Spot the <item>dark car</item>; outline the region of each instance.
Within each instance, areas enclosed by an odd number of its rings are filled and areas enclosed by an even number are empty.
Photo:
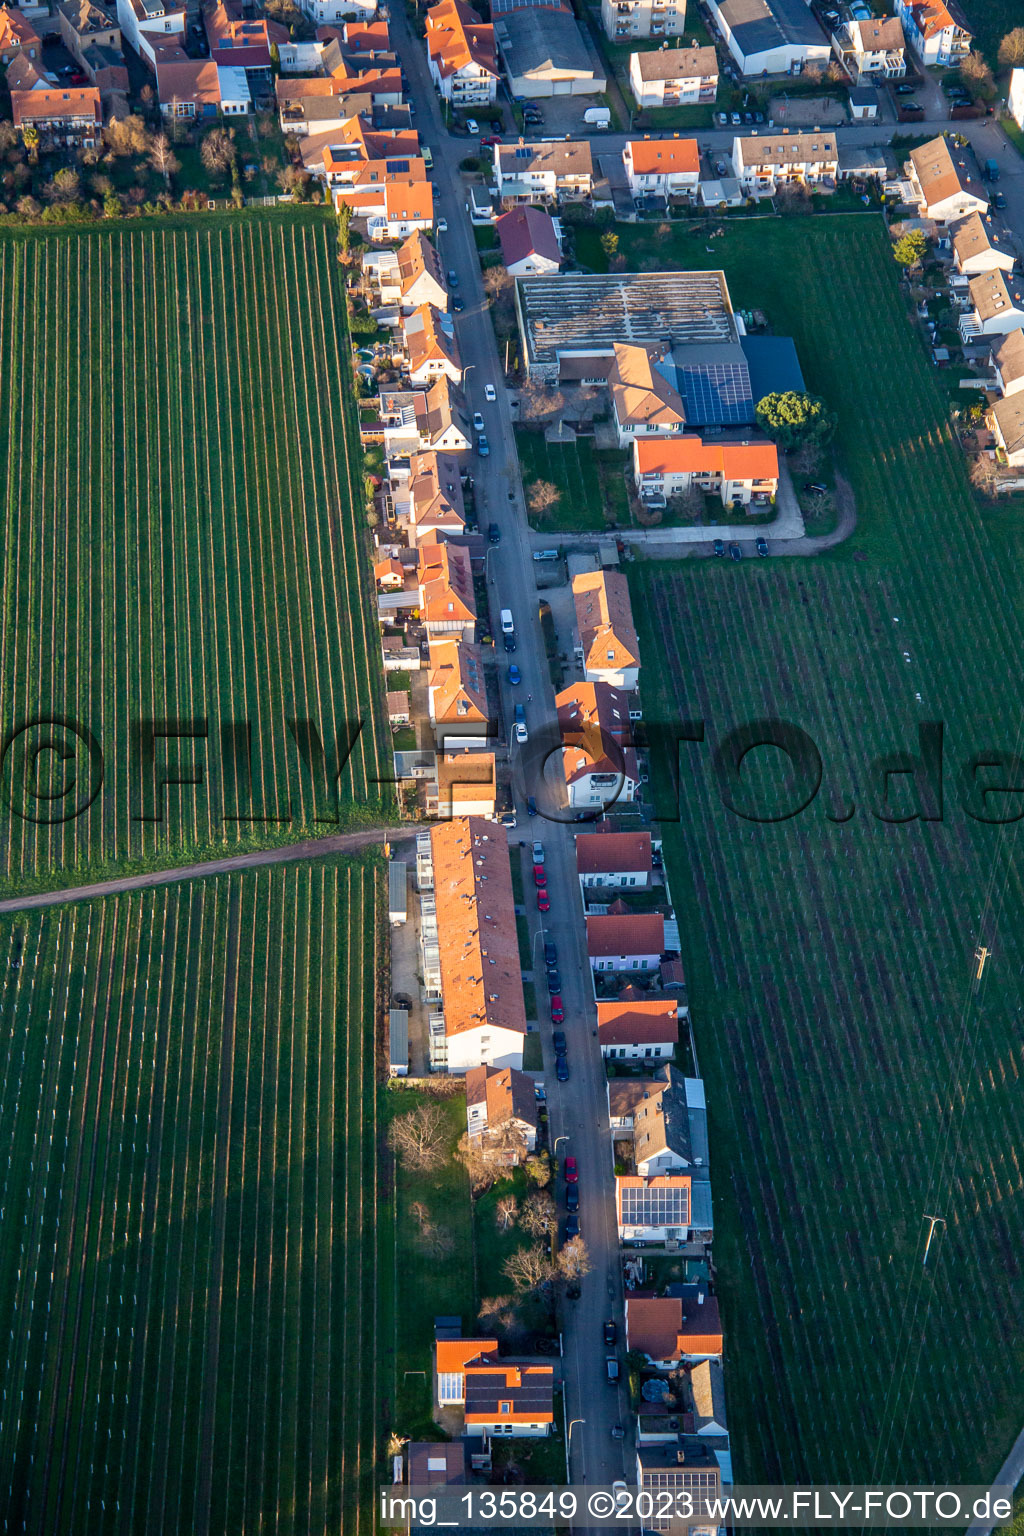
[[[579,1210],[579,1190],[578,1185],[568,1184],[566,1187],[566,1207],[568,1211],[573,1212]]]
[[[559,1082],[566,1082],[569,1078],[569,1069],[566,1057],[556,1057],[556,1077]]]
[[[755,111],[753,114],[755,124],[765,124],[765,114],[761,111]]]
[[[548,966],[554,966],[557,961],[557,946],[551,941],[545,942],[544,951],[545,964]]]
[[[453,311],[456,313],[461,313],[465,308],[465,300],[460,296],[456,295],[453,300]]]
[[[998,211],[1006,210],[1007,205],[1007,200],[1004,194],[1000,192],[993,192],[991,195],[991,206]]]
[[[910,83],[904,83],[895,87],[896,95],[910,95],[914,93],[916,86]]]
[[[547,983],[550,996],[551,995],[561,994],[561,980],[560,973],[554,969],[549,969],[547,973]]]
[[[491,522],[488,528],[488,542],[492,545],[498,545],[501,541],[501,530],[497,523]]]
[[[564,1174],[567,1184],[573,1184],[578,1183],[578,1165],[575,1156],[567,1156],[564,1161]]]
[[[567,1239],[571,1239],[579,1236],[580,1230],[580,1225],[578,1213],[573,1213],[568,1217],[566,1225],[565,1234]]]
[[[510,685],[517,686],[521,684],[522,678],[521,671],[515,663],[509,665],[508,674],[508,680]]]
[[[457,272],[453,269],[449,269],[447,276],[448,284],[450,288],[454,288],[458,287],[459,279]]]
[[[767,557],[769,554],[769,549],[767,541],[763,536],[759,536],[756,540],[756,546],[757,554],[762,557]]]
[[[528,816],[533,817],[537,815],[537,806],[535,798],[536,797],[530,796],[527,799],[526,807]]]
[[[754,118],[752,113],[748,111],[743,113],[743,121],[745,125],[752,126],[754,122]]]
[[[825,485],[813,482],[805,482],[803,488],[806,494],[822,495],[826,494],[827,489]]]
[[[565,1032],[559,1029],[553,1031],[552,1036],[553,1046],[556,1056],[563,1056],[567,1054],[567,1040]]]
[[[612,1426],[611,1433],[612,1438],[619,1441],[623,1440],[625,1436],[625,1432],[621,1424],[616,1423],[616,1424]]]
[[[516,639],[514,633],[505,633],[503,637],[504,648],[507,653],[515,652],[516,648]]]
[[[742,551],[739,545],[735,544],[729,544],[729,556],[732,560],[737,561],[742,559]]]
[[[726,547],[724,541],[720,538],[716,538],[713,545],[714,553],[716,557],[724,557],[726,553]]]
[[[612,1320],[606,1320],[603,1326],[603,1337],[605,1346],[611,1346],[615,1344],[617,1340],[617,1324]]]

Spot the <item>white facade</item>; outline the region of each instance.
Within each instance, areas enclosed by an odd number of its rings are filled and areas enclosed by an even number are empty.
[[[827,65],[832,53],[830,41],[822,33],[819,41],[809,35],[806,41],[790,38],[776,25],[768,1],[762,5],[764,25],[751,34],[749,28],[740,29],[738,22],[735,31],[731,23],[738,12],[725,0],[706,0],[711,15],[741,73],[747,77],[798,72],[809,63]],[[742,7],[742,20],[749,20],[748,7]],[[808,32],[813,26],[810,10],[807,10]],[[744,41],[749,36],[765,40],[752,43]],[[768,41],[774,27],[776,41]]]
[[[1011,74],[1008,95],[1008,107],[1010,114],[1019,127],[1024,131],[1024,68],[1013,68]]]
[[[663,37],[680,36],[685,33],[686,11],[686,0],[602,0],[601,17],[606,35],[613,41],[639,37]]]
[[[717,89],[717,74],[712,77],[689,73],[683,73],[645,80],[641,74],[643,54],[635,52],[630,55],[629,72],[630,87],[638,106],[642,108],[654,108],[714,101]],[[692,51],[677,48],[668,51],[670,55],[678,55],[681,60],[692,55]]]
[[[918,18],[925,9],[930,17],[936,6],[921,7],[920,0],[894,0],[894,11],[901,21],[908,44],[920,61],[926,66],[959,65],[971,49],[972,37],[969,31],[960,25],[946,11],[946,25],[933,28],[930,24],[925,28],[919,27]]]
[[[165,6],[158,0],[117,0],[117,18],[123,36],[150,67],[155,69],[156,55],[154,44],[165,45],[170,42],[182,43],[184,39],[186,13],[184,7]]]
[[[639,1060],[654,1062],[672,1060],[676,1041],[660,1042],[601,1044],[601,1053],[603,1058],[610,1061]],[[638,1172],[644,1174],[646,1169],[638,1167]]]
[[[462,1075],[473,1067],[484,1065],[522,1069],[525,1036],[519,1032],[485,1024],[477,1028],[463,1030],[447,1036],[447,1070],[449,1074]]]
[[[377,10],[377,0],[297,0],[298,5],[316,25],[338,23],[347,19],[367,21],[373,19]]]

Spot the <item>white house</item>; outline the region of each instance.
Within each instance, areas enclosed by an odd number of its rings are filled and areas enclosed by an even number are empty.
[[[922,64],[928,67],[959,65],[971,49],[973,38],[967,19],[956,0],[894,0],[894,12],[902,24],[908,45]]]
[[[646,973],[657,969],[664,949],[664,916],[660,913],[618,913],[601,915],[588,914],[585,920],[589,962],[594,972],[622,971]]]
[[[687,0],[602,0],[601,19],[607,37],[615,43],[634,38],[664,38],[684,35],[685,31]]]
[[[700,172],[700,161],[697,140],[690,138],[646,138],[627,141],[622,152],[623,164],[631,194],[635,200],[654,195],[666,198],[683,197],[692,202],[696,196]]]
[[[593,187],[593,160],[589,141],[554,141],[496,145],[494,151],[495,180],[498,196],[503,200],[529,202],[539,199],[558,199],[579,200],[590,195]]]
[[[832,45],[837,57],[852,77],[855,84],[864,84],[880,79],[900,79],[906,74],[906,67],[903,30],[898,17],[891,16],[854,19],[837,24],[832,36]]]
[[[1016,67],[1011,72],[1007,102],[1010,114],[1019,127],[1024,131],[1024,68]]]
[[[768,133],[754,137],[738,137],[733,140],[732,161],[734,175],[749,194],[756,197],[773,195],[777,187],[796,184],[807,187],[833,187],[839,178],[839,162],[835,132],[815,130],[792,134]]]
[[[430,73],[438,92],[456,107],[469,108],[494,102],[499,78],[494,27],[483,23],[477,12],[462,0],[442,0],[426,14],[426,35]]]
[[[116,6],[118,23],[124,39],[128,41],[142,60],[155,69],[159,51],[170,44],[183,45],[186,22],[186,7],[162,0],[117,0]]]
[[[1004,398],[1017,394],[1024,389],[1024,330],[1018,329],[1006,334],[993,343],[991,351],[991,362],[1000,391]]]
[[[694,1364],[703,1360],[720,1360],[723,1347],[722,1327],[717,1299],[695,1284],[673,1287],[673,1295],[656,1296],[649,1292],[628,1292],[625,1302],[626,1350],[642,1352],[656,1368],[668,1371],[677,1370],[681,1363]]]
[[[678,1004],[671,998],[650,998],[640,994],[608,1001],[598,1000],[598,1040],[604,1060],[642,1060],[646,1062],[668,1061],[672,1059],[679,1036]]]
[[[646,829],[626,832],[598,831],[577,833],[575,841],[577,872],[585,902],[588,893],[627,888],[645,889],[650,885],[653,867],[651,833]]]
[[[633,441],[634,479],[641,498],[659,504],[659,500],[684,494],[694,486],[706,492],[717,492],[724,505],[766,504],[777,494],[779,474],[778,453],[772,442],[739,442],[703,441],[698,437],[656,437]]]
[[[639,643],[633,620],[627,577],[620,572],[602,570],[576,574],[572,583],[575,619],[574,651],[584,670],[584,680],[589,683],[601,682],[617,689],[633,690],[637,686],[640,667]]]
[[[964,217],[973,212],[985,213],[988,208],[988,199],[982,186],[971,178],[964,151],[956,150],[956,159],[945,137],[941,136],[913,150],[905,168],[914,199],[918,203],[922,216],[942,223]]]
[[[804,0],[706,0],[711,16],[740,71],[746,77],[800,72],[810,63],[826,66],[831,56],[831,45]]]
[[[495,222],[501,248],[503,264],[511,277],[559,272],[562,256],[558,223],[548,212],[528,206],[518,206],[502,214]]]
[[[635,1108],[633,1128],[633,1154],[636,1173],[644,1177],[690,1169],[708,1168],[707,1118],[703,1082],[700,1078],[686,1078],[672,1066],[665,1066],[663,1082]]]
[[[974,213],[956,223],[950,230],[956,270],[969,278],[989,271],[1000,270],[1007,273],[1012,272],[1015,264],[1015,255],[1002,233],[993,223],[990,215]]]
[[[718,85],[718,66],[716,50],[712,47],[663,47],[631,53],[629,61],[629,83],[638,108],[656,108],[715,101]]]
[[[962,339],[967,342],[980,336],[991,336],[1017,330],[1024,325],[1024,300],[1016,284],[1010,289],[1002,271],[992,270],[971,278],[968,289],[973,310],[960,316],[959,325]]]
[[[624,1242],[709,1241],[712,1229],[710,1187],[707,1179],[696,1179],[690,1173],[662,1174],[646,1180],[638,1175],[616,1175],[616,1207],[620,1239]]]
[[[507,1161],[511,1164],[517,1163],[522,1155],[535,1151],[538,1131],[537,1100],[533,1078],[512,1068],[497,1068],[483,1065],[469,1070],[466,1075],[467,1126],[469,1137],[483,1143],[501,1141]]]
[[[616,803],[634,800],[639,782],[639,773],[632,734],[627,693],[606,684],[582,682],[560,692],[555,700],[562,741],[562,760],[568,805],[578,809],[599,807],[608,809]]]
[[[1018,392],[1010,397],[997,401],[987,414],[986,421],[995,438],[1005,463],[1012,467],[1024,467],[1024,395]]]

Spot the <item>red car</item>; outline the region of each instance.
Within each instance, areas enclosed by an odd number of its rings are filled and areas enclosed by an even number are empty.
[[[553,1023],[562,1023],[564,1020],[564,1010],[561,996],[555,993],[550,999],[550,1016]]]
[[[84,86],[88,83],[88,79],[87,75],[79,71],[74,73],[70,77],[70,85],[74,87]]]
[[[501,136],[496,135],[492,135],[481,139],[481,146],[486,147],[499,146],[502,142]]]
[[[542,888],[537,891],[537,906],[540,913],[545,914],[550,911],[550,903],[545,889]]]
[[[576,1159],[572,1156],[566,1156],[564,1163],[564,1175],[567,1184],[574,1184],[578,1182],[578,1168]]]
[[[547,882],[547,878],[543,864],[533,864],[533,876],[536,887],[546,886]]]

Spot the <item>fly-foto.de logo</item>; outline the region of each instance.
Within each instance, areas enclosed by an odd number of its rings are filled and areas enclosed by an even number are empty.
[[[362,728],[362,722],[342,722],[335,735],[324,738],[316,721],[305,717],[284,718],[274,741],[259,740],[250,720],[231,720],[212,727],[207,718],[142,718],[130,726],[128,754],[128,797],[130,821],[162,824],[187,795],[207,795],[212,813],[223,821],[288,822],[299,818],[300,806],[312,808],[312,820],[330,823],[339,821],[338,783]],[[110,777],[101,742],[89,727],[69,716],[54,714],[26,718],[5,729],[0,748],[0,802],[9,814],[23,821],[46,825],[71,821],[87,812],[102,793]],[[283,792],[263,788],[270,756],[287,764],[288,784]]]

